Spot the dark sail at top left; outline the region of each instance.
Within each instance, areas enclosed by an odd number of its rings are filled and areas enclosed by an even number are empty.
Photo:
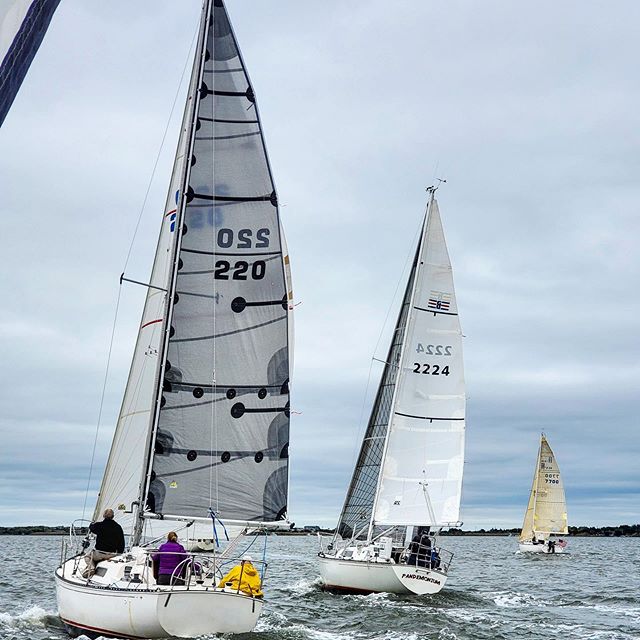
[[[0,4],[0,126],[2,125],[43,39],[60,0],[6,0]]]

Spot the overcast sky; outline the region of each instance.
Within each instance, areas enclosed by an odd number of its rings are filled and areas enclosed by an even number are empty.
[[[375,363],[365,401],[371,356],[385,357],[390,329],[400,300],[395,296],[426,204],[425,188],[437,177],[448,179],[438,198],[453,265],[463,331],[468,399],[467,446],[462,512],[466,527],[519,526],[526,506],[540,430],[546,433],[563,470],[571,525],[640,522],[639,331],[640,235],[640,5],[636,0],[517,3],[465,0],[327,0],[323,2],[228,0],[228,8],[258,99],[290,250],[297,307],[292,431],[290,517],[299,524],[336,524],[381,368]],[[63,1],[0,134],[1,235],[0,378],[0,524],[65,523],[81,515],[120,274],[200,14],[199,0]],[[128,370],[144,292],[132,285],[123,290],[91,493],[97,492]],[[150,271],[179,125],[173,117],[126,273],[143,281]]]

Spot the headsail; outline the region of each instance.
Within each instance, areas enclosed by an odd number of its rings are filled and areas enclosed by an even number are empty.
[[[531,492],[522,530],[520,536],[520,540],[530,540],[534,535],[567,534],[568,530],[566,500],[562,480],[556,459],[544,435],[542,435]]]
[[[224,521],[272,522],[286,517],[288,483],[289,397],[292,292],[286,246],[280,223],[278,205],[253,91],[222,0],[206,1],[190,94],[151,284],[169,292],[150,289],[123,406],[97,509],[122,502],[129,508],[129,500],[137,491],[146,498],[145,510],[168,517],[207,518],[211,510]]]
[[[0,125],[1,127],[41,43],[60,0],[4,0],[0,5]]]
[[[462,338],[452,272],[437,202],[432,196],[423,234],[408,322],[406,331],[388,437],[374,511],[375,525],[423,524],[438,527],[458,524],[464,460],[465,394],[462,351]]]
[[[93,519],[98,519],[105,508],[115,509],[120,523],[129,531],[138,513],[134,507],[141,495],[141,483],[146,480],[149,455],[149,442],[155,409],[158,379],[167,308],[167,291],[171,283],[176,245],[177,211],[180,191],[184,180],[185,157],[192,127],[192,103],[198,89],[200,80],[199,67],[200,53],[197,52],[193,70],[166,202],[163,214],[151,276],[128,379],[105,472],[95,509]],[[204,40],[204,24],[202,24],[198,52]],[[203,10],[203,22],[207,18]]]
[[[338,534],[344,538],[355,536],[362,538],[366,536],[371,519],[389,421],[392,401],[396,383],[401,352],[409,311],[418,254],[416,253],[400,311],[371,414],[337,528]]]

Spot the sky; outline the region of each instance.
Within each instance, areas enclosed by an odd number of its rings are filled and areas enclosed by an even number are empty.
[[[640,49],[640,6],[635,0],[516,3],[464,0],[327,0],[321,3],[262,0],[228,0],[227,5],[258,101],[290,251],[296,301],[295,366],[292,389],[290,518],[298,524],[336,524],[381,370],[371,358],[384,356],[427,197],[424,189],[442,177],[439,203],[453,267],[464,338],[467,391],[467,442],[462,508],[464,528],[520,526],[526,508],[540,432],[545,431],[564,475],[570,525],[605,525],[640,522],[640,426],[638,416],[640,281],[640,87],[636,78]],[[120,276],[149,184],[149,192],[126,275],[143,281],[150,271],[176,142],[184,94],[180,81],[201,11],[198,0],[114,0],[108,3],[64,0],[0,133],[1,240],[0,371],[0,525],[67,523],[82,514]],[[87,507],[90,512],[108,451],[132,353],[144,292],[134,285],[123,287]],[[151,179],[165,129],[166,139]]]

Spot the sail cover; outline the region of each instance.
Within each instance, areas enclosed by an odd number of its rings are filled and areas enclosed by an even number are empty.
[[[210,1],[200,86],[196,96],[195,133],[190,154],[181,225],[177,269],[170,309],[169,339],[163,371],[161,406],[154,442],[147,508],[159,514],[206,518],[211,510],[222,520],[269,522],[286,518],[288,478],[289,410],[289,330],[292,295],[276,197],[253,90],[222,0]]]
[[[552,533],[563,534],[568,534],[566,500],[560,471],[555,457],[544,435],[541,440],[533,484],[520,538],[522,540],[530,540],[534,533],[543,535]]]
[[[0,5],[0,126],[2,125],[40,45],[60,0],[1,0]]]
[[[390,421],[388,439],[374,512],[375,525],[419,525],[446,526],[458,523],[464,459],[465,398],[462,350],[462,337],[454,288],[452,270],[440,217],[437,201],[432,199],[423,235],[419,261],[416,267],[415,284],[402,352],[395,400]]]
[[[393,395],[396,382],[401,351],[410,304],[417,258],[416,254],[411,272],[378,389],[359,455],[340,518],[337,531],[342,538],[366,537],[369,523],[371,518],[389,420]]]

